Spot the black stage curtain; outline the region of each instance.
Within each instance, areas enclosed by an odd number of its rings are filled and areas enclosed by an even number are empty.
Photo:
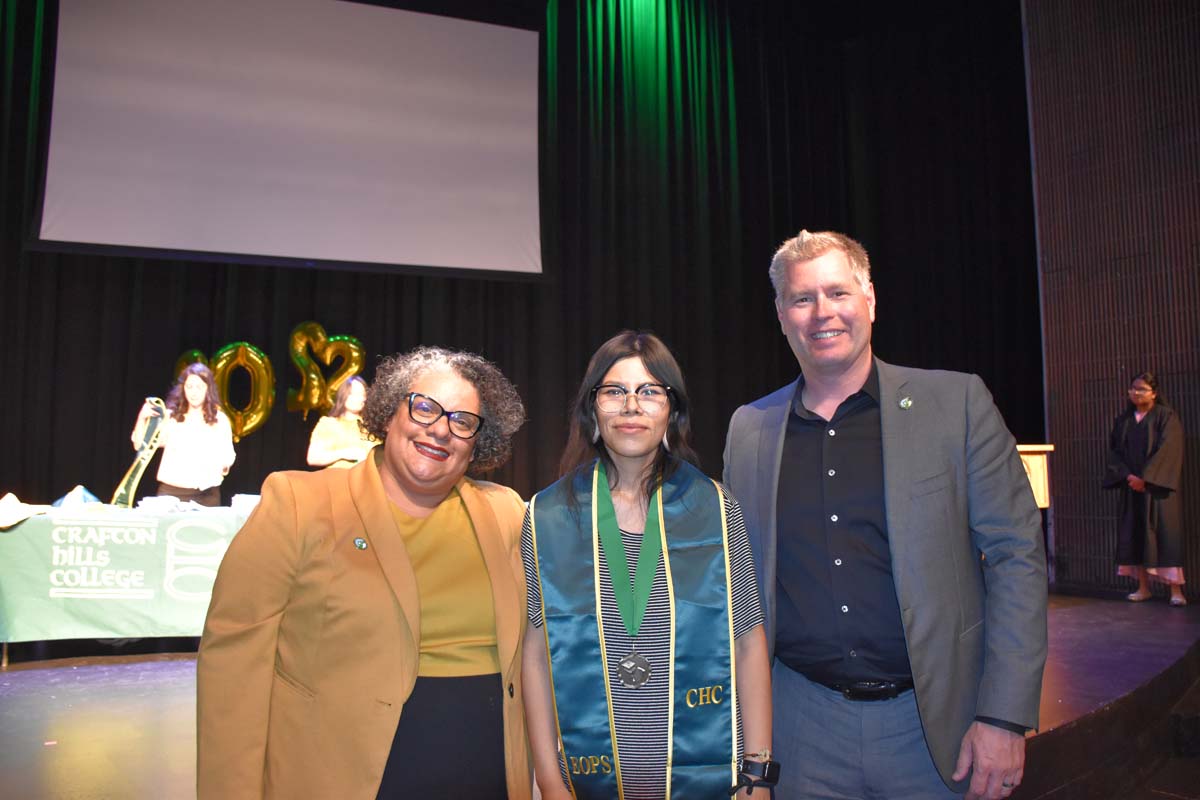
[[[530,419],[514,443],[514,460],[492,477],[527,495],[552,481],[565,436],[565,410],[594,347],[623,327],[654,329],[674,348],[685,370],[694,404],[696,444],[709,474],[719,475],[726,422],[733,408],[795,378],[796,367],[775,319],[766,267],[777,244],[800,229],[838,229],[860,238],[872,254],[879,305],[875,350],[893,363],[974,371],[984,376],[1019,441],[1042,441],[1041,349],[1019,2],[978,0],[871,14],[867,5],[703,0],[549,2],[544,11],[543,251],[551,279],[528,283],[33,252],[25,249],[48,96],[40,81],[42,4],[0,0],[4,72],[0,170],[1,370],[4,378],[0,488],[31,502],[48,502],[80,482],[106,500],[133,456],[127,439],[142,397],[167,390],[177,356],[194,347],[210,354],[228,342],[247,341],[263,349],[274,362],[278,395],[265,427],[243,439],[224,493],[255,492],[270,470],[301,467],[313,418],[286,411],[286,390],[300,384],[287,356],[289,331],[307,319],[362,340],[369,354],[368,380],[377,357],[424,343],[476,350],[494,360],[519,385]],[[142,492],[154,487],[152,463]]]

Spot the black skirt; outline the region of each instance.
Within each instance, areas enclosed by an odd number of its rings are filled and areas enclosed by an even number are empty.
[[[507,795],[503,725],[503,692],[500,674],[447,678],[418,677],[413,690],[403,708],[377,797],[381,799],[454,797],[458,800],[504,800]]]

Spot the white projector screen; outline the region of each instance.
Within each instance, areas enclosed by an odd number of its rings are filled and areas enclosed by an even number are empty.
[[[52,108],[40,231],[41,243],[70,243],[320,261],[541,273],[538,189],[538,33],[526,30],[334,0],[60,0]]]

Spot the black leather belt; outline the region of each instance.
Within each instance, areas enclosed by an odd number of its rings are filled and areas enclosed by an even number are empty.
[[[848,699],[854,701],[875,701],[892,699],[914,687],[911,680],[897,682],[889,681],[862,681],[851,683],[821,683],[829,688],[839,692]]]

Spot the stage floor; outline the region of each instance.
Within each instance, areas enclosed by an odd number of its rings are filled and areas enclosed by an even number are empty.
[[[1200,603],[1177,609],[1158,599],[1137,603],[1120,600],[1107,600],[1051,595],[1048,619],[1049,647],[1040,707],[1041,733],[1047,732],[1096,710],[1137,688],[1179,660],[1200,637]]]
[[[195,757],[195,654],[80,658],[17,664],[0,673],[0,797],[36,800],[47,798],[78,800],[194,797]],[[1200,636],[1200,604],[1177,610],[1158,600],[1140,604],[1052,595],[1049,618],[1050,643],[1041,708],[1043,733],[1094,711],[1137,688],[1180,659]],[[1162,797],[1189,797],[1193,795],[1166,794]]]

